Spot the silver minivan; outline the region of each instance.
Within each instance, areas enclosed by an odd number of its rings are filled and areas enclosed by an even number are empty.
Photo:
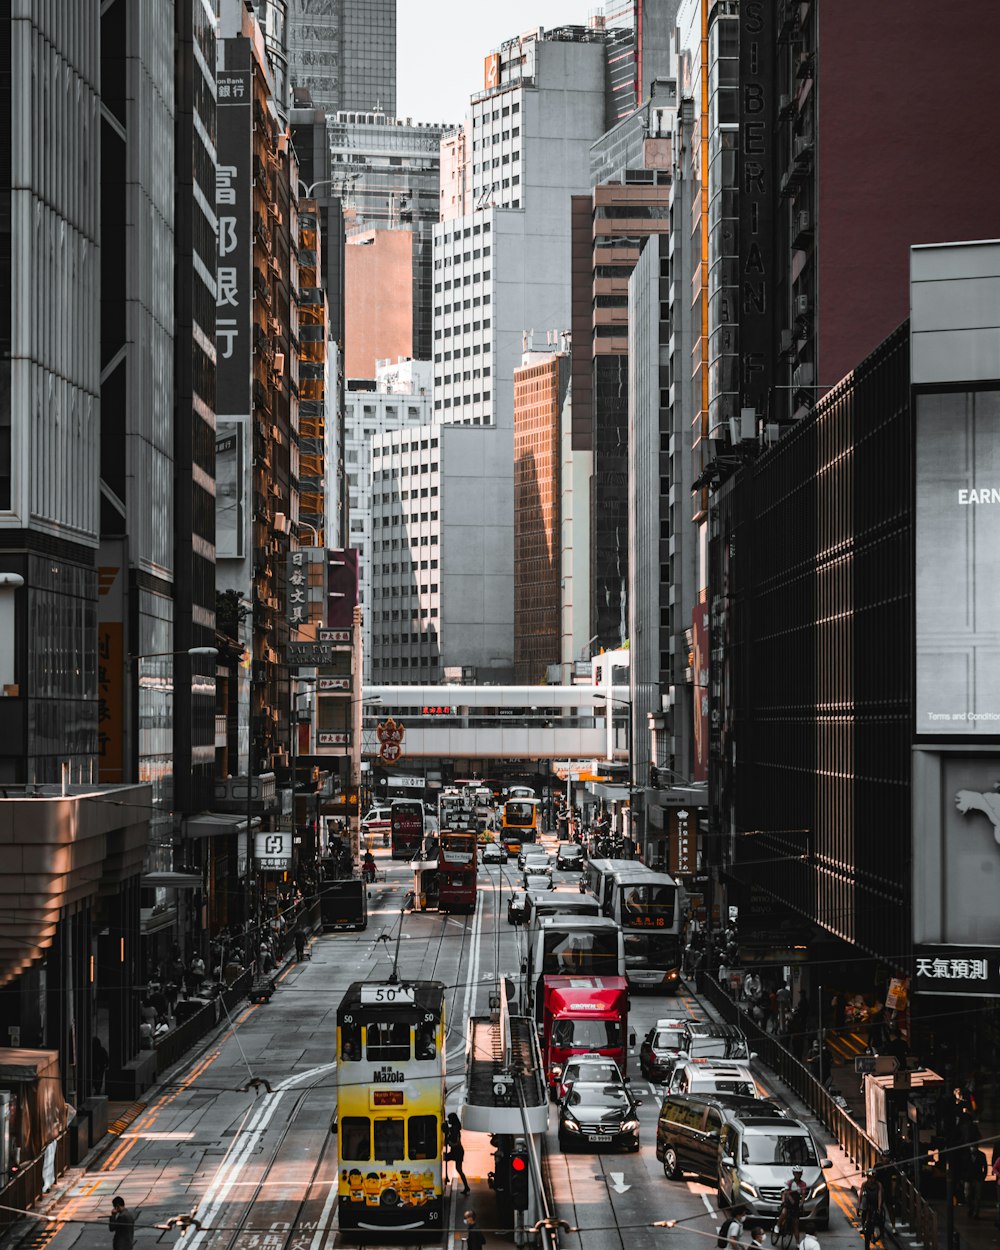
[[[800,1121],[792,1119],[745,1118],[724,1124],[720,1133],[718,1187],[720,1205],[743,1204],[752,1215],[774,1220],[780,1211],[781,1194],[791,1179],[793,1167],[800,1167],[807,1190],[801,1211],[801,1222],[817,1229],[827,1229],[830,1216],[830,1194],[823,1170],[832,1166],[831,1161],[824,1157],[808,1127]]]

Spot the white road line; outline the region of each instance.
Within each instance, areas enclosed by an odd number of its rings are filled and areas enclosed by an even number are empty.
[[[321,1065],[284,1079],[273,1092],[264,1096],[245,1129],[241,1130],[239,1143],[226,1160],[221,1165],[194,1213],[205,1227],[197,1231],[188,1244],[188,1250],[197,1250],[209,1233],[213,1232],[211,1222],[217,1215],[229,1196],[261,1135],[275,1116],[284,1094],[297,1085],[336,1068],[336,1062]]]

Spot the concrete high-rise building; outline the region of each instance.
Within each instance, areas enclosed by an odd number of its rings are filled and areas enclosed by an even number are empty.
[[[649,103],[603,135],[591,150],[591,163],[604,177],[588,195],[572,198],[574,425],[579,431],[580,446],[593,452],[591,488],[591,635],[604,646],[618,648],[629,638],[627,590],[629,577],[628,494],[623,488],[628,472],[629,276],[646,238],[667,231],[671,172],[670,120],[677,104],[673,82],[659,81]]]
[[[389,431],[415,426],[426,426],[432,418],[432,379],[430,363],[411,360],[379,361],[374,379],[350,379],[347,384],[345,424],[347,432],[345,470],[350,502],[349,532],[346,540],[358,553],[359,604],[363,607],[364,681],[372,681],[372,619],[377,610],[372,591],[372,446],[375,438]]]
[[[439,216],[441,135],[452,128],[443,124],[414,123],[379,111],[343,112],[329,119],[330,169],[329,192],[341,202],[346,235],[353,245],[379,252],[378,262],[369,262],[363,251],[345,254],[345,305],[344,336],[348,376],[369,376],[377,359],[401,355],[430,360],[432,339],[432,280],[433,230]],[[379,321],[368,312],[374,303],[381,303],[383,310],[395,309],[393,336],[379,338]],[[403,342],[407,315],[410,323],[410,342]],[[410,268],[405,272],[405,248],[409,248]],[[353,279],[346,272],[350,265]]]
[[[560,667],[562,639],[561,478],[561,435],[565,409],[569,400],[570,358],[568,350],[551,350],[545,351],[525,350],[520,367],[514,371],[514,631],[515,683],[521,685],[537,684],[552,679]]]
[[[606,31],[607,43],[606,65],[607,125],[609,129],[629,115],[648,98],[652,84],[656,79],[671,77],[671,50],[675,17],[679,0],[607,0],[593,20]]]
[[[381,111],[393,116],[396,106],[396,0],[287,0],[287,38],[290,86],[294,95],[303,100],[307,92],[310,105],[333,115],[340,110]]]
[[[507,42],[487,58],[484,89],[471,99],[471,213],[441,222],[435,233],[434,272],[434,310],[435,411],[444,422],[495,426],[509,432],[513,421],[513,370],[520,363],[523,331],[565,330],[570,316],[570,242],[568,196],[589,189],[589,147],[604,129],[605,43],[603,31],[574,26],[532,33]],[[499,449],[496,463],[506,461]],[[512,445],[506,463],[512,464]]]
[[[376,683],[429,684],[443,680],[445,669],[458,668],[479,682],[508,683],[512,677],[513,530],[508,491],[494,460],[496,431],[443,425],[436,421],[428,425],[405,427],[374,436],[372,450],[371,615],[372,680]]]
[[[442,136],[440,147],[440,220],[445,221],[466,215],[471,209],[471,142],[470,127],[467,123],[461,127]]]

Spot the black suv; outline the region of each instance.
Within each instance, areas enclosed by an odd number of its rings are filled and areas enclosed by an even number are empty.
[[[658,1118],[656,1138],[656,1157],[662,1163],[665,1176],[672,1180],[679,1180],[685,1172],[694,1173],[713,1183],[718,1183],[720,1163],[720,1139],[724,1125],[750,1118],[755,1120],[784,1119],[786,1114],[772,1102],[736,1095],[693,1095],[671,1094],[664,1098]]]

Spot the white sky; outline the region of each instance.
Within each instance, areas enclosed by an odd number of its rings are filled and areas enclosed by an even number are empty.
[[[397,117],[412,117],[413,121],[460,123],[468,109],[470,95],[483,88],[483,58],[505,40],[540,25],[549,28],[564,24],[585,24],[589,13],[598,7],[601,0],[397,0]]]

